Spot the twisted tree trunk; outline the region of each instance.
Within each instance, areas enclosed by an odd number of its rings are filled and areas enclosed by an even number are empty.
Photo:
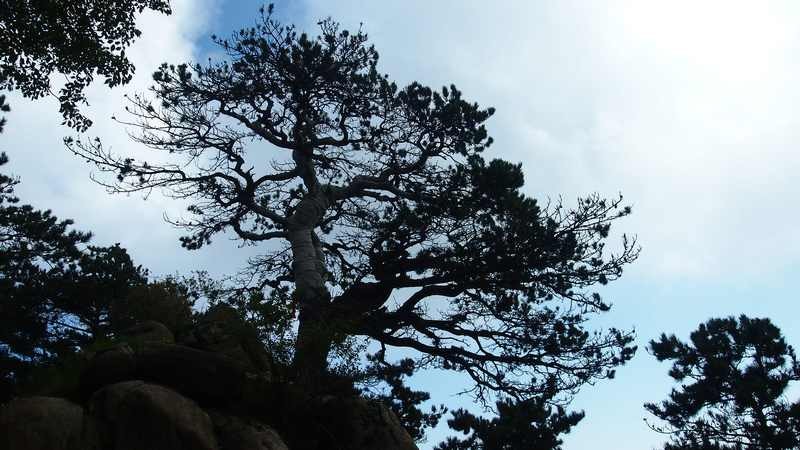
[[[325,283],[327,271],[321,246],[314,230],[324,215],[329,203],[327,196],[320,191],[310,194],[300,202],[295,212],[288,220],[287,232],[293,255],[293,270],[295,281],[295,297],[299,307],[299,325],[293,365],[295,375],[301,382],[312,383],[324,373],[327,365],[327,357],[331,346],[332,332],[326,320],[331,298]]]

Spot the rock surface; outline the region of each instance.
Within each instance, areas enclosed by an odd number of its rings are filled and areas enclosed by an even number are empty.
[[[135,325],[125,330],[122,334],[122,339],[130,345],[135,346],[149,343],[164,344],[175,344],[175,339],[173,333],[163,324],[157,321],[149,320]]]
[[[114,450],[217,450],[218,446],[210,418],[196,403],[165,387],[140,381],[128,381],[110,385],[95,393],[90,400],[89,413],[102,424],[105,431],[103,438],[104,442],[113,443]]]
[[[184,394],[203,402],[216,403],[238,400],[245,377],[246,367],[237,361],[225,356],[180,345],[148,343],[134,349],[125,344],[98,354],[90,363],[82,378],[82,391],[88,393],[109,384],[127,380],[143,380],[172,387]]]
[[[217,411],[208,411],[215,428],[222,449],[229,450],[288,450],[288,448],[276,431],[261,423],[253,420],[227,414]]]
[[[380,403],[344,395],[322,397],[316,392],[281,378],[254,329],[241,319],[233,308],[216,305],[204,315],[193,329],[187,328],[177,343],[169,328],[156,321],[146,321],[129,328],[112,342],[102,342],[73,358],[73,364],[52,365],[45,375],[62,380],[44,396],[18,398],[0,408],[0,450],[325,450],[337,448],[352,450],[418,450],[413,440],[390,410]],[[81,402],[77,404],[56,396],[62,396]]]
[[[208,309],[199,319],[197,324],[192,332],[185,340],[184,344],[200,349],[228,356],[246,365],[252,369],[264,373],[269,373],[271,369],[271,358],[258,338],[256,330],[242,319],[234,308],[222,304],[218,304]]]
[[[12,450],[87,450],[91,448],[91,440],[85,427],[84,412],[82,407],[64,399],[51,397],[29,397],[15,399],[0,408],[0,448]]]

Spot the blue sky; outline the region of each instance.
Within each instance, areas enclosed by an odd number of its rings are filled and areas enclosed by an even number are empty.
[[[595,191],[611,197],[621,192],[633,206],[634,215],[619,224],[617,231],[637,235],[644,249],[640,260],[602,293],[615,304],[612,311],[592,323],[599,327],[636,328],[641,349],[634,361],[619,370],[617,379],[586,387],[575,400],[574,408],[586,410],[586,417],[566,439],[565,448],[650,449],[663,439],[644,425],[643,402],[663,400],[670,388],[667,369],[644,351],[644,343],[665,331],[684,337],[708,317],[744,314],[771,317],[793,343],[800,344],[800,323],[794,286],[800,275],[800,234],[796,233],[799,156],[797,150],[800,65],[795,56],[800,48],[799,4],[792,2],[587,2],[569,1],[549,2],[395,1],[286,0],[276,4],[278,15],[313,33],[317,20],[330,15],[352,29],[362,23],[381,55],[381,68],[401,84],[416,80],[432,86],[456,84],[467,97],[498,110],[487,126],[495,139],[492,156],[524,163],[527,193],[538,198],[563,196],[566,202]],[[176,231],[163,222],[162,214],[179,214],[184,206],[155,194],[149,198],[109,196],[89,180],[91,169],[64,151],[59,139],[71,131],[54,126],[60,121],[53,102],[32,103],[11,97],[13,110],[1,147],[11,155],[11,169],[23,179],[19,191],[23,199],[75,220],[79,228],[95,231],[97,244],[123,243],[139,262],[161,274],[203,268],[220,275],[234,270],[252,249],[241,249],[223,239],[198,253],[179,249]],[[143,37],[129,52],[139,72],[127,92],[144,91],[154,68],[162,61],[175,63],[216,57],[208,38],[213,33],[224,35],[252,23],[260,2],[245,0],[173,0],[173,17],[143,16]],[[96,125],[91,131],[122,152],[140,152],[108,117],[123,110],[122,90],[109,91],[97,85],[89,94]],[[455,398],[459,380],[426,373],[414,382],[432,391],[435,402],[469,406],[469,398]],[[447,434],[446,426],[430,434],[434,444]]]

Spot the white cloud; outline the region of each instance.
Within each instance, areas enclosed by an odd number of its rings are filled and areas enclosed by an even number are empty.
[[[798,11],[795,2],[754,6],[750,3],[724,2],[601,2],[404,2],[310,1],[308,23],[329,14],[352,27],[362,22],[382,56],[382,69],[401,81],[417,80],[433,86],[455,82],[467,96],[499,110],[488,126],[497,143],[492,154],[524,163],[530,194],[540,197],[564,194],[566,199],[597,190],[609,196],[621,191],[634,205],[634,215],[620,227],[639,236],[645,252],[633,270],[648,277],[720,277],[733,272],[760,276],[797,260],[800,244],[793,227],[800,215],[790,206],[800,190],[792,180],[800,165],[800,154],[793,149],[798,137],[796,50],[800,41],[793,19]]]

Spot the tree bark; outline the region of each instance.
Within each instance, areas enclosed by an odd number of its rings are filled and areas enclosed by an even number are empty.
[[[314,230],[326,211],[329,201],[323,192],[311,193],[300,202],[295,212],[288,220],[287,233],[293,256],[293,271],[295,282],[295,296],[299,309],[299,324],[293,364],[294,373],[298,380],[309,385],[319,379],[325,372],[327,365],[327,357],[331,346],[332,332],[326,320],[331,298],[325,283],[326,279],[326,269],[323,255],[318,239]]]

